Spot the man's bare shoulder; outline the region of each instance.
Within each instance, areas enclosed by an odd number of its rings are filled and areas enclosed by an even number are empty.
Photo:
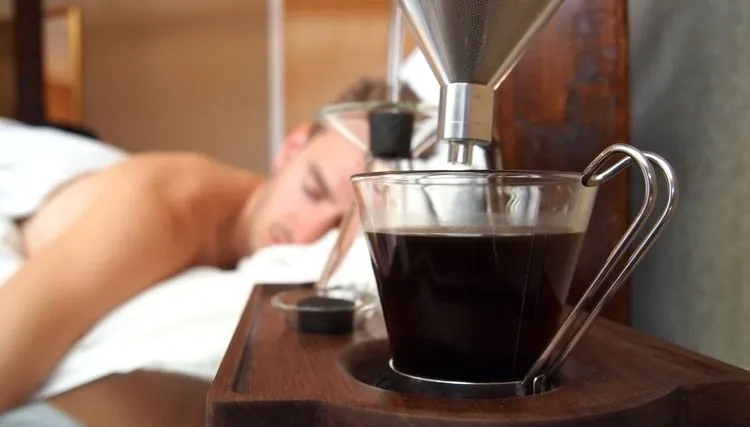
[[[151,204],[157,209],[175,210],[176,215],[192,206],[204,204],[207,198],[213,197],[213,193],[207,190],[211,181],[221,177],[224,166],[207,156],[193,153],[147,153],[136,154],[108,169],[87,174],[61,186],[46,198],[33,215],[25,219],[21,224],[27,256],[36,253],[66,230],[87,212],[96,206],[103,203],[119,206]],[[200,219],[186,212],[186,217]],[[240,177],[238,181],[254,179]],[[193,228],[202,224],[190,224]]]
[[[150,191],[158,191],[162,196],[163,201],[176,213],[190,219],[191,226],[200,228],[211,227],[216,223],[236,214],[250,197],[262,186],[265,180],[262,176],[240,168],[223,163],[206,155],[195,153],[149,153],[134,157],[121,167],[122,181],[128,185],[144,186]]]
[[[261,175],[224,163],[205,154],[190,152],[148,152],[134,155],[127,161],[115,167],[120,170],[113,170],[113,175],[119,175],[121,179],[134,186],[139,180],[150,186],[157,185],[164,188],[168,195],[178,197],[184,196],[191,198],[197,197],[222,198],[247,197],[248,192],[252,191],[265,180]]]
[[[253,198],[264,183],[264,177],[218,161],[208,156],[190,153],[184,154],[171,154],[144,155],[132,167],[132,173],[151,177],[146,180],[149,191],[157,191],[160,195],[159,200],[170,213],[178,227],[198,241],[199,262],[214,265],[233,265],[236,261],[237,251],[234,233],[237,226],[236,222],[244,208]]]
[[[137,153],[133,155],[125,162],[120,165],[127,169],[149,169],[156,168],[167,173],[182,172],[221,171],[241,171],[241,169],[222,162],[206,154],[194,152],[167,152],[162,151],[158,152],[149,152]],[[252,175],[249,171],[245,173]]]

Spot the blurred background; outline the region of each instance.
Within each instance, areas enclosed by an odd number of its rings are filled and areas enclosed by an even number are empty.
[[[348,83],[364,75],[385,75],[390,0],[61,0],[41,1],[43,11],[44,83],[48,119],[84,125],[96,131],[103,140],[130,151],[159,150],[193,150],[207,153],[220,159],[259,172],[268,172],[269,160],[285,134],[296,125],[309,119]],[[13,116],[14,59],[13,24],[19,4],[38,0],[0,0],[0,116]],[[405,53],[415,44],[409,38]]]

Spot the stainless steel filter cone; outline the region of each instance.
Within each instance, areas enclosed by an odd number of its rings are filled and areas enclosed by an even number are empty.
[[[461,154],[459,145],[452,146],[452,162],[462,155],[464,163],[470,163],[471,143],[489,144],[492,138],[492,126],[494,103],[494,91],[513,68],[532,39],[555,12],[563,0],[400,0],[402,11],[413,29],[418,43],[441,85],[441,95],[438,132],[438,139],[461,143],[467,145]]]

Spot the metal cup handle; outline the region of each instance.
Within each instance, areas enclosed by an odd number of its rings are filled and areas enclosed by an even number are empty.
[[[665,226],[672,218],[679,196],[678,184],[674,171],[668,162],[661,157],[651,152],[643,152],[629,145],[615,144],[607,148],[589,164],[582,175],[582,184],[591,187],[600,185],[622,172],[634,163],[639,167],[642,173],[645,186],[644,200],[635,218],[610,254],[605,263],[581,298],[567,317],[544,351],[518,386],[517,394],[522,395],[534,394],[547,389],[549,381],[556,373],[607,302],[615,295],[653,244]],[[613,276],[616,267],[623,257],[634,245],[639,234],[644,228],[653,211],[656,202],[658,187],[655,177],[655,167],[659,169],[665,179],[667,187],[667,199],[664,209],[652,227],[648,230],[619,270],[609,286],[604,288],[605,281]],[[619,154],[625,156],[611,166],[602,171],[606,163]]]

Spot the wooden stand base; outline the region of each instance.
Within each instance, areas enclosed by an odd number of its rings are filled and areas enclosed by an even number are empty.
[[[538,396],[492,400],[444,399],[401,394],[388,390],[387,381],[383,381],[388,351],[382,322],[376,319],[352,335],[332,336],[299,334],[287,328],[282,318],[268,303],[272,295],[290,287],[276,286],[257,286],[251,297],[208,395],[208,427],[221,427],[250,425],[275,427],[308,426],[343,427],[377,426],[412,427],[495,426],[661,426],[665,427],[750,426],[750,373],[740,369],[688,351],[607,321],[599,320],[578,346],[563,370],[560,387]]]

